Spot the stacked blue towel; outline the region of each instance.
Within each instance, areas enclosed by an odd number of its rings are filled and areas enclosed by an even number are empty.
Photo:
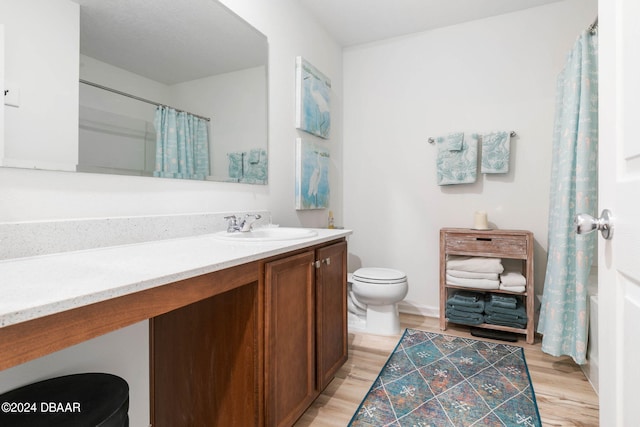
[[[513,295],[504,294],[488,293],[485,297],[487,303],[494,307],[500,307],[508,309],[515,309],[520,299]]]
[[[471,325],[478,325],[484,323],[485,300],[482,293],[467,291],[458,291],[446,301],[446,317],[452,322]]]
[[[526,310],[520,299],[515,296],[509,295],[502,295],[491,293],[486,295],[485,308],[485,322],[487,323],[523,329],[527,324],[527,315]]]
[[[463,290],[459,290],[454,293],[449,300],[455,302],[457,301],[475,304],[485,299],[484,294],[480,292],[467,291]]]

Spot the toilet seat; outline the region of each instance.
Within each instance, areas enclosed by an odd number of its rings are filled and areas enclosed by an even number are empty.
[[[377,284],[383,285],[388,284],[396,284],[406,282],[406,275],[402,272],[397,270],[385,268],[360,268],[353,273],[353,279],[362,283]]]

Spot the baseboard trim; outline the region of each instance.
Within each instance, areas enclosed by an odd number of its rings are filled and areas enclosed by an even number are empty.
[[[424,316],[425,317],[432,317],[439,318],[439,308],[425,305],[405,300],[398,303],[398,311],[404,313]]]

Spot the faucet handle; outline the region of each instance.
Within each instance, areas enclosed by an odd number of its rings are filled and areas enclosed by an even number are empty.
[[[257,220],[261,218],[261,214],[246,214],[240,223],[238,224],[243,232],[251,231],[253,223]]]
[[[230,216],[225,216],[224,218],[227,222],[227,232],[231,232],[236,231],[237,227],[237,217],[234,215],[228,215]]]

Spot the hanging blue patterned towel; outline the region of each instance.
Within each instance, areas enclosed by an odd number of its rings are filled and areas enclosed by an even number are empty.
[[[509,169],[510,151],[510,132],[504,131],[498,131],[485,134],[482,137],[482,150],[481,173],[489,174],[490,173],[507,173]]]
[[[244,152],[233,152],[231,153],[227,153],[228,157],[229,163],[228,173],[230,178],[236,178],[234,179],[242,178],[243,174],[243,164]]]
[[[263,184],[267,182],[267,154],[265,149],[253,149],[246,153],[245,156],[243,175],[240,180],[240,182],[254,184]]]
[[[437,151],[437,179],[438,185],[462,184],[475,182],[477,177],[477,134],[465,135],[461,132],[441,137],[436,138]]]

